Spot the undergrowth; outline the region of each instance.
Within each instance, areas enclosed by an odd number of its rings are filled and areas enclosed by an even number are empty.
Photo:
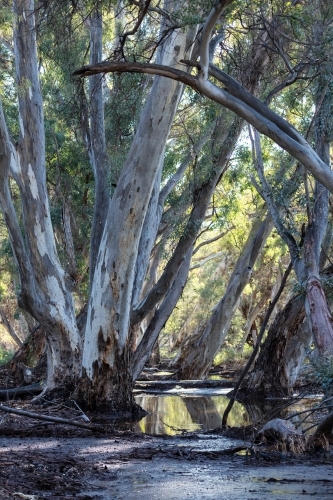
[[[0,366],[6,364],[12,357],[14,353],[14,351],[8,350],[2,346],[0,344]]]

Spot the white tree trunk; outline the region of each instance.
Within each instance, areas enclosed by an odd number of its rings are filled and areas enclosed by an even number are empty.
[[[96,261],[108,211],[110,202],[109,177],[109,161],[106,151],[104,113],[103,90],[103,75],[92,75],[89,80],[89,102],[90,106],[89,113],[89,121],[90,127],[86,129],[86,140],[90,161],[94,172],[95,184],[94,213],[91,231],[90,246],[90,284],[92,284]],[[90,17],[90,63],[95,64],[102,59],[102,36],[103,28],[101,12],[95,8]]]
[[[48,333],[47,341],[49,354],[48,362],[50,369],[48,376],[47,388],[65,384],[72,384],[79,371],[79,356],[80,340],[75,318],[73,299],[70,290],[70,282],[58,258],[51,221],[46,183],[44,122],[43,105],[38,74],[36,47],[36,30],[34,22],[34,0],[14,0],[14,48],[18,95],[19,119],[20,124],[19,139],[16,149],[10,141],[2,109],[0,119],[2,156],[1,161],[1,174],[3,182],[1,189],[1,207],[8,229],[14,255],[18,264],[21,288],[19,305],[43,325]],[[9,169],[19,187],[25,236],[23,239],[10,196],[8,186]]]
[[[151,92],[142,114],[134,140],[111,202],[96,264],[89,302],[82,363],[82,382],[81,389],[88,404],[94,405],[97,400],[110,403],[113,407],[128,406],[132,397],[129,393],[132,386],[130,374],[125,371],[129,369],[130,345],[130,313],[138,249],[143,224],[147,211],[148,205],[164,151],[165,145],[182,90],[182,85],[162,78],[155,78]],[[159,59],[165,63],[177,67],[179,59],[185,58],[189,40],[180,30],[175,30],[160,48]],[[120,381],[118,369],[122,365],[123,374]],[[123,394],[118,393],[120,385]]]

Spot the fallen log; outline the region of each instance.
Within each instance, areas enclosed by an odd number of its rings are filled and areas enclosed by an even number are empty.
[[[156,389],[165,390],[177,388],[183,389],[194,388],[233,388],[233,381],[226,379],[219,380],[165,380],[143,381],[136,381],[134,388],[142,390]]]
[[[78,427],[89,430],[94,431],[105,433],[107,431],[106,427],[100,425],[92,424],[91,423],[87,424],[66,419],[58,417],[51,416],[27,411],[0,405],[0,411],[4,411],[4,412],[28,417],[29,418],[46,421],[54,423],[58,423]],[[1,433],[1,427],[0,430]]]
[[[5,400],[17,397],[18,396],[37,394],[40,394],[43,390],[43,386],[40,385],[40,383],[35,383],[35,384],[8,389],[0,389],[0,400]]]

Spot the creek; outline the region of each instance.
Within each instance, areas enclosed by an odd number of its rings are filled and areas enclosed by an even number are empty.
[[[206,432],[221,427],[223,413],[230,399],[225,395],[232,389],[228,388],[184,388],[177,386],[168,390],[153,389],[136,394],[136,402],[149,413],[135,425],[134,431],[157,435],[175,435],[187,432]],[[228,418],[228,425],[232,427],[245,426],[251,424],[259,424],[265,420],[278,417],[287,418],[296,412],[308,410],[319,403],[321,399],[320,395],[311,395],[292,402],[288,399],[268,399],[244,404],[236,401]],[[293,418],[292,422],[298,425],[308,414],[303,414]],[[302,425],[303,429],[309,427],[312,422],[311,415]]]

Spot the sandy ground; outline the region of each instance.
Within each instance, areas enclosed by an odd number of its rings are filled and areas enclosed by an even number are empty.
[[[166,439],[141,435],[101,438],[91,437],[0,438],[0,499],[23,498],[28,500],[76,498],[80,499],[149,500],[195,499],[242,500],[302,500],[312,495],[319,499],[333,499],[333,469],[330,455],[319,455],[314,459],[287,458],[273,456],[255,457],[236,455],[221,458],[218,452],[241,442],[218,437],[195,439]]]

